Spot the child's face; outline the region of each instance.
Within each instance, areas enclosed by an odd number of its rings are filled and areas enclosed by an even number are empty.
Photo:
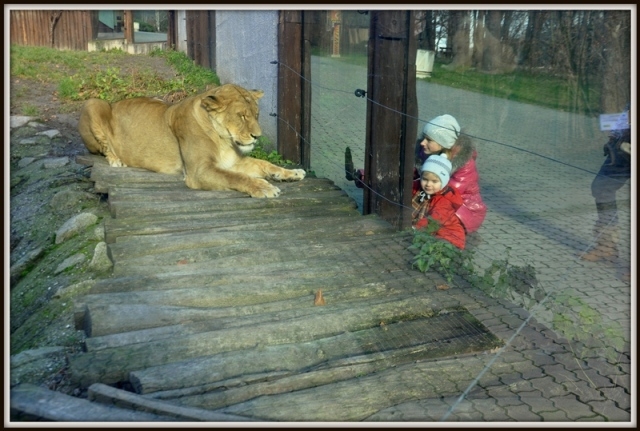
[[[441,190],[442,187],[440,178],[436,174],[429,172],[423,172],[420,181],[422,189],[428,194],[431,195],[436,193]]]
[[[430,139],[430,138],[425,136],[423,140],[422,140],[420,144],[424,150],[425,154],[438,154],[442,152],[443,148],[442,146],[435,141]]]

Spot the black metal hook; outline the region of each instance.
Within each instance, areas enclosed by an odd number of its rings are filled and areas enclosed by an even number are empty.
[[[366,91],[361,89],[356,89],[354,94],[355,94],[356,97],[362,97],[364,98],[366,94]]]

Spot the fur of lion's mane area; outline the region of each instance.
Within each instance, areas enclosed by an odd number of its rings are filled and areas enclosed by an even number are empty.
[[[193,189],[214,190],[235,190],[246,193],[253,197],[277,197],[281,189],[265,180],[296,181],[305,178],[305,171],[301,169],[286,169],[246,155],[252,150],[261,131],[258,121],[259,112],[258,101],[264,93],[258,90],[249,90],[233,84],[226,84],[171,104],[157,99],[143,97],[127,99],[110,104],[98,99],[89,99],[82,107],[78,128],[86,147],[91,153],[104,155],[111,167],[136,167],[167,174],[183,174],[187,186]]]

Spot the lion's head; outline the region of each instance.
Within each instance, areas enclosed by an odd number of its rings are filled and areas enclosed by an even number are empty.
[[[233,142],[242,153],[248,153],[252,151],[257,139],[261,134],[261,129],[258,122],[259,110],[258,101],[265,93],[260,90],[248,90],[232,84],[225,85],[211,89],[201,95],[201,105],[207,112],[215,128],[221,136],[225,136]]]

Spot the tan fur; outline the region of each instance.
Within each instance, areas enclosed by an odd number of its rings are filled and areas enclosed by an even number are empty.
[[[274,197],[279,195],[280,189],[265,180],[296,181],[305,178],[304,170],[282,168],[265,161],[246,156],[253,148],[256,140],[262,134],[258,121],[258,101],[263,95],[262,91],[250,90],[231,84],[226,84],[185,99],[172,105],[156,99],[146,98],[135,98],[123,100],[112,104],[96,99],[88,100],[82,108],[79,123],[79,131],[88,150],[92,153],[104,155],[112,167],[124,166],[144,168],[156,172],[172,174],[185,173],[185,184],[192,189],[215,190],[235,190],[247,193],[253,197]]]

